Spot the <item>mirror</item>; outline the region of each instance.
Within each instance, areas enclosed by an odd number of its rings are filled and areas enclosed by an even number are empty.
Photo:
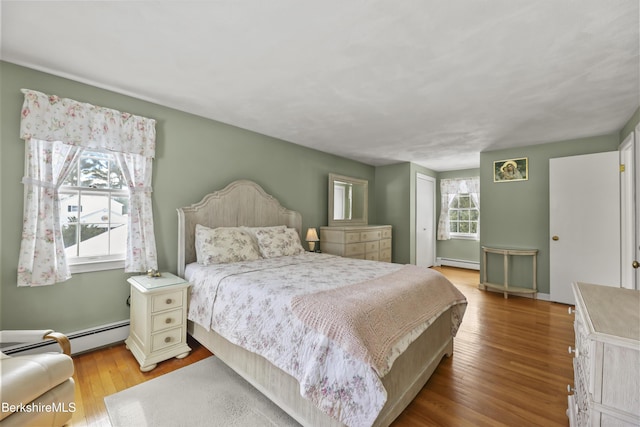
[[[368,225],[368,181],[334,174],[329,174],[329,183],[328,212],[329,226],[354,225]]]

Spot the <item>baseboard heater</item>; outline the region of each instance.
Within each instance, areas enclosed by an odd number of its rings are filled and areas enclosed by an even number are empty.
[[[478,262],[465,260],[453,259],[449,258],[437,257],[436,262],[438,266],[448,266],[469,269],[476,270],[480,270],[480,263]]]
[[[69,339],[71,343],[71,349],[72,355],[82,353],[124,341],[128,337],[130,321],[125,320],[71,333],[65,334]],[[49,340],[39,342],[10,345],[2,348],[2,352],[8,355],[31,354],[45,352],[59,352],[59,347],[55,341]]]

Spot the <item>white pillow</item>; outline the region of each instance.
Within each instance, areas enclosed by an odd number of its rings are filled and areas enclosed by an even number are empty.
[[[235,227],[221,227],[212,229],[198,224],[196,226],[195,241],[197,260],[198,264],[207,265],[256,260],[261,258],[260,253],[252,237],[239,228]]]
[[[283,256],[289,256],[304,253],[304,249],[301,244],[300,239],[296,230],[292,228],[265,228],[256,230],[255,234],[260,252],[263,258],[271,258]]]

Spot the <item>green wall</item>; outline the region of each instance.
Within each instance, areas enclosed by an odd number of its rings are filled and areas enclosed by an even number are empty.
[[[22,220],[24,156],[24,145],[19,136],[20,111],[23,97],[19,89],[28,88],[157,119],[157,149],[153,175],[153,206],[159,266],[164,271],[177,271],[177,208],[199,201],[204,195],[238,179],[253,179],[287,207],[302,212],[304,229],[327,224],[327,176],[330,172],[369,180],[369,216],[371,224],[393,224],[393,262],[415,264],[415,174],[420,173],[437,178],[466,176],[475,170],[438,173],[411,163],[374,167],[105,90],[0,61],[0,329],[49,328],[70,332],[127,319],[130,312],[125,302],[129,293],[125,274],[121,270],[76,274],[69,281],[52,286],[33,288],[16,287],[17,265]],[[537,247],[541,249],[539,272],[541,292],[548,292],[548,158],[613,150],[640,119],[640,110],[636,112],[619,134],[481,154],[481,244],[496,244]],[[492,161],[523,156],[530,157],[530,180],[525,182],[494,184],[491,175]],[[479,256],[478,241],[449,241],[437,243],[437,255],[475,261]],[[439,210],[439,188],[436,202]]]
[[[616,150],[620,142],[618,133],[610,135],[486,152],[481,153],[480,160],[481,202],[480,245],[538,249],[538,285],[539,293],[549,294],[549,159],[553,158]],[[526,181],[493,183],[493,162],[495,161],[528,156],[529,166],[529,179]],[[518,257],[514,262],[510,282],[530,286],[531,281],[531,259],[527,257]],[[494,261],[489,258],[489,281],[502,283],[502,260]]]
[[[639,107],[625,125],[621,131],[619,137],[621,143],[630,133],[634,131],[637,125],[640,124],[640,107]]]
[[[438,257],[448,258],[466,261],[476,262],[480,262],[480,245],[478,240],[460,239],[452,239],[448,240],[437,240],[436,245],[436,252]],[[478,177],[481,169],[475,168],[473,169],[468,169],[442,172],[438,173],[436,203],[436,222],[439,217],[441,208],[441,203],[440,180],[445,179],[467,178],[472,177]],[[482,212],[483,204],[483,188],[481,188],[480,204]],[[481,212],[480,222],[482,225],[482,214]]]
[[[409,262],[409,247],[408,242],[411,234],[410,225],[410,200],[411,196],[409,184],[410,163],[399,163],[391,165],[377,167],[375,172],[376,182],[375,194],[376,200],[375,207],[379,224],[393,225],[392,238],[392,262],[405,264]]]
[[[415,265],[415,230],[416,220],[415,216],[416,196],[416,174],[419,173],[436,178],[437,173],[431,170],[412,163],[401,163],[377,167],[375,172],[376,180],[376,210],[379,224],[388,224],[393,226],[393,247],[392,256],[393,262],[405,264],[410,263]]]
[[[5,62],[0,62],[0,190],[0,256],[0,329],[51,328],[64,332],[72,332],[129,318],[129,310],[125,303],[129,293],[126,279],[129,275],[120,270],[75,274],[70,280],[53,286],[22,288],[16,286],[18,256],[21,232],[23,199],[24,143],[19,137],[20,112],[23,100],[20,88],[27,88],[157,119],[157,148],[153,174],[153,208],[159,267],[163,271],[175,272],[177,267],[177,217],[176,208],[197,202],[207,193],[221,188],[237,178],[254,180],[287,207],[302,212],[303,229],[327,224],[328,172],[370,180],[370,206],[375,206],[375,167],[307,148],[130,97]],[[376,209],[370,209],[370,221],[376,222]]]

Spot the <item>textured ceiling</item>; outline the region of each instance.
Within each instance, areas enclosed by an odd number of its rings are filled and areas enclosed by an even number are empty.
[[[479,167],[479,152],[484,151],[618,132],[640,104],[639,0],[461,0],[343,1],[260,0],[107,2],[103,1],[5,1],[1,2],[2,33],[0,59],[102,87],[299,144],[375,165],[411,161],[437,171]]]

